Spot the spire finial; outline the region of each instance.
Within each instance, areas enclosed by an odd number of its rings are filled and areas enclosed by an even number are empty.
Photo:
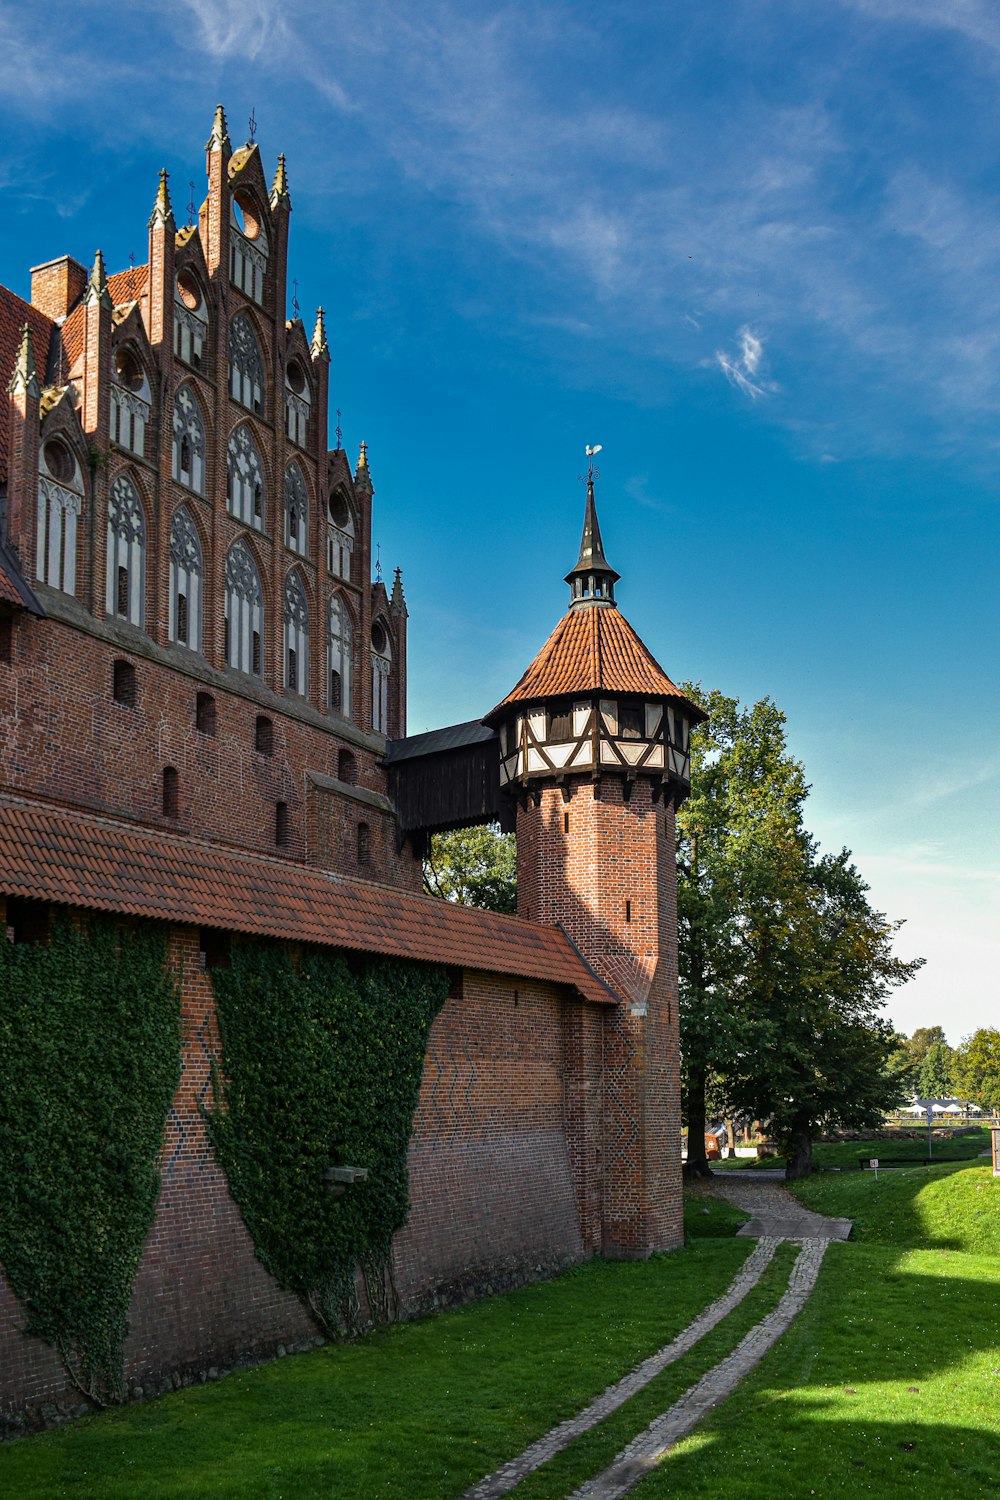
[[[586,476],[587,496],[583,531],[578,561],[565,579],[572,589],[571,606],[589,604],[615,605],[614,584],[621,577],[608,563],[604,553],[595,500],[594,483],[599,474],[593,459],[603,449],[601,444],[585,446],[589,469]]]
[[[394,577],[390,600],[391,606],[395,612],[406,613],[406,607],[402,581],[402,569],[397,566],[394,570]]]
[[[290,197],[287,175],[285,154],[281,153],[278,158],[278,165],[274,176],[272,188],[269,200],[272,208],[276,208],[282,204],[291,208]]]
[[[161,226],[170,229],[176,229],[170,197],[168,184],[169,174],[165,168],[159,172],[159,184],[149,225],[150,228]]]
[[[324,358],[329,362],[330,354],[325,327],[324,316],[324,309],[320,306],[317,311],[316,321],[310,347],[313,358]]]
[[[367,459],[367,444],[365,440],[361,440],[360,447],[358,465],[359,470],[368,468]]]
[[[211,133],[206,145],[206,151],[211,152],[218,150],[230,151],[231,147],[224,108],[220,102],[216,109]]]
[[[18,394],[22,392],[37,399],[40,393],[32,341],[29,325],[26,321],[23,326],[20,344],[13,372],[9,384],[8,389],[11,394]]]
[[[355,476],[355,485],[366,491],[369,496],[374,492],[368,462],[367,444],[363,439],[360,445],[359,456]]]
[[[106,275],[104,258],[102,251],[97,249],[84,300],[85,304],[89,305],[98,302],[106,306],[111,307],[111,299]]]

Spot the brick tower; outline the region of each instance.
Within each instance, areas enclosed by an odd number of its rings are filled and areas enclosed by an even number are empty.
[[[569,609],[518,683],[484,721],[498,729],[502,785],[517,800],[518,914],[563,929],[619,1001],[603,1039],[603,1099],[581,1112],[581,1190],[598,1208],[600,1250],[607,1255],[642,1256],[682,1241],[675,839],[674,812],[690,788],[689,730],[704,715],[668,677],[617,608],[614,588],[619,576],[604,555],[594,496],[594,470],[591,462],[580,556],[565,580],[572,588]],[[586,1064],[574,1054],[586,1041],[567,1036],[569,1087],[574,1067]]]

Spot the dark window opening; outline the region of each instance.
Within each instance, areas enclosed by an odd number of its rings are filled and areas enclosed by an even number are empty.
[[[177,819],[179,815],[179,778],[178,771],[173,767],[166,767],[163,772],[162,779],[162,808],[163,816],[170,819]]]
[[[332,669],[330,675],[330,707],[336,709],[340,709],[342,705],[342,686],[341,675],[338,670]]]
[[[227,469],[227,474],[226,491],[227,501],[231,503],[233,499],[233,477],[231,469]]]
[[[252,671],[254,675],[261,676],[261,639],[259,631],[254,631],[252,635]]]
[[[370,826],[366,823],[359,823],[357,830],[357,859],[359,865],[368,865],[371,861],[371,833]]]
[[[261,519],[262,513],[262,486],[258,481],[254,488],[254,516]]]
[[[6,905],[6,939],[12,943],[43,944],[49,940],[51,909],[48,903],[25,898],[8,897]]]
[[[176,606],[176,632],[179,643],[188,644],[188,603],[186,594],[178,592]]]
[[[632,919],[632,905],[631,900],[625,900],[625,919],[626,923],[630,923]]]
[[[131,708],[136,707],[137,695],[137,682],[135,668],[130,662],[123,660],[116,660],[113,666],[113,698],[115,702]]]
[[[289,842],[289,815],[287,803],[279,800],[276,804],[275,815],[275,845],[280,846],[286,846]]]
[[[127,567],[119,566],[117,576],[117,612],[120,616],[127,617],[129,610],[129,583]]]
[[[642,738],[644,734],[644,710],[642,705],[635,705],[619,704],[618,711],[619,734],[620,738]]]
[[[182,438],[180,448],[180,468],[182,472],[189,473],[191,469],[191,448],[190,441],[186,436]]]
[[[341,749],[338,754],[338,777],[341,781],[352,785],[357,783],[357,763],[355,755],[349,750]]]
[[[215,699],[212,695],[206,692],[198,692],[196,700],[196,729],[206,735],[215,736],[217,732],[217,711]]]
[[[0,663],[11,663],[13,655],[13,618],[9,615],[0,616]]]
[[[227,968],[229,964],[231,944],[230,933],[210,929],[202,928],[199,935],[199,958],[201,969]]]
[[[296,691],[298,685],[297,670],[297,656],[295,648],[288,647],[287,680],[288,686]]]
[[[564,833],[569,833],[570,829],[570,816],[568,812],[564,812]]]
[[[558,709],[549,711],[548,733],[547,738],[552,741],[566,740],[572,737],[573,729],[573,714],[571,709]]]
[[[258,753],[269,756],[273,754],[273,725],[271,720],[264,716],[258,716],[256,720],[255,733],[255,748]]]

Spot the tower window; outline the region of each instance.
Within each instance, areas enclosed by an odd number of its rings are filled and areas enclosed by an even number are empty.
[[[113,481],[108,503],[106,608],[109,615],[116,615],[141,628],[144,614],[145,519],[138,493],[130,478],[123,474]]]
[[[177,769],[169,766],[164,769],[162,777],[162,810],[164,818],[177,819],[179,815],[179,777]]]
[[[199,935],[200,965],[201,969],[227,968],[229,964],[231,941],[229,933],[210,929],[202,928]]]
[[[633,739],[643,737],[644,725],[644,713],[642,705],[636,705],[620,703],[618,707],[618,727],[619,737]]]
[[[12,659],[13,629],[13,621],[11,615],[0,616],[0,663],[10,663]]]
[[[255,748],[258,753],[269,756],[273,754],[273,725],[271,720],[264,716],[258,716],[256,720],[255,733]]]
[[[133,709],[137,701],[137,682],[135,669],[131,662],[124,660],[116,660],[113,666],[113,701]]]
[[[567,740],[572,737],[573,727],[573,714],[571,708],[561,708],[549,711],[548,730],[547,738],[552,741]]]
[[[355,755],[349,750],[341,749],[338,754],[338,779],[345,783],[353,785],[357,780],[357,764]]]
[[[196,702],[196,729],[206,735],[213,736],[217,735],[217,712],[215,698],[207,692],[198,692]]]
[[[203,567],[201,543],[191,515],[185,506],[180,506],[172,521],[170,543],[170,586],[168,632],[170,639],[195,651],[201,651],[201,602]]]
[[[287,803],[279,800],[276,804],[275,817],[275,844],[280,847],[288,846],[289,841],[289,815]]]
[[[564,812],[564,833],[568,834],[570,830],[570,816],[569,812]]]
[[[360,866],[368,866],[371,861],[371,833],[370,826],[363,822],[358,824],[357,831],[357,861]]]
[[[631,900],[627,899],[625,902],[625,919],[626,923],[630,923],[632,919],[632,905]]]

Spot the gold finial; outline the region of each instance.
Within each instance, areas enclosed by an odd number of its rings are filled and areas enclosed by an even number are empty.
[[[360,450],[358,464],[359,469],[367,468],[367,443],[363,439],[360,444]]]
[[[320,306],[317,310],[316,321],[310,347],[311,353],[314,358],[325,358],[328,362],[330,357],[324,318],[324,309]]]

